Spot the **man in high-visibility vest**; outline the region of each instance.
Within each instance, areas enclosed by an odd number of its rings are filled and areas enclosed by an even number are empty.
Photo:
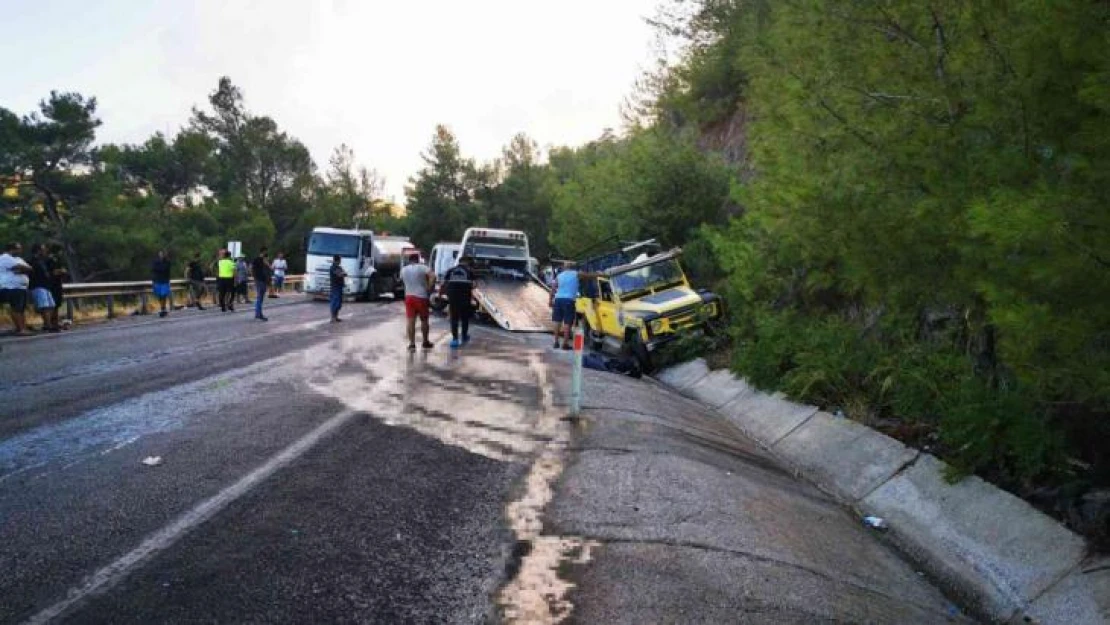
[[[235,261],[230,258],[230,252],[226,249],[221,249],[219,253],[220,255],[217,266],[217,288],[220,307],[222,311],[234,311],[234,285],[236,266]]]

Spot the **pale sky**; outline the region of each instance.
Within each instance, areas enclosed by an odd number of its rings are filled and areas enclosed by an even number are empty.
[[[156,131],[173,133],[187,122],[192,105],[203,105],[221,75],[228,75],[243,92],[250,111],[272,116],[280,127],[305,143],[322,171],[333,148],[344,142],[353,148],[360,164],[378,169],[387,179],[387,194],[403,202],[403,187],[420,166],[419,154],[428,146],[437,122],[453,128],[466,155],[484,160],[497,156],[514,133],[524,131],[542,145],[576,145],[599,136],[605,127],[620,128],[619,106],[641,71],[651,65],[653,32],[643,19],[653,15],[659,0],[460,0],[456,1],[294,0],[0,0],[0,57],[5,59],[0,86],[0,105],[20,114],[29,113],[52,88],[96,96],[102,121],[99,142],[140,142]]]

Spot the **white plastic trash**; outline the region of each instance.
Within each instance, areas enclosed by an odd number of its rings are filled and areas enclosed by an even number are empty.
[[[142,464],[149,466],[157,466],[163,463],[163,460],[161,456],[149,456],[142,460]]]
[[[865,516],[863,520],[864,525],[872,529],[880,530],[884,530],[888,529],[888,525],[883,518],[875,516]]]

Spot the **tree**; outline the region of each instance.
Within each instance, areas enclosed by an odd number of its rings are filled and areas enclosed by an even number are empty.
[[[474,201],[475,180],[477,171],[473,161],[462,157],[457,139],[446,125],[438,125],[427,152],[421,155],[425,165],[410,181],[410,185],[406,188],[407,204],[407,215],[406,224],[414,239],[422,248],[428,249],[439,241],[458,241],[467,227],[482,225],[478,207]]]
[[[217,168],[212,180],[214,189],[219,197],[238,197],[245,209],[266,212],[276,229],[276,238],[285,241],[293,239],[303,223],[304,211],[313,197],[316,183],[315,166],[307,149],[303,144],[279,129],[275,121],[269,117],[253,115],[246,110],[241,91],[224,76],[209,98],[212,113],[194,108],[192,126],[215,142]]]
[[[376,171],[363,166],[356,166],[354,151],[345,144],[341,144],[334,151],[329,161],[329,168],[326,175],[328,190],[338,206],[342,221],[338,223],[351,224],[359,223],[369,226],[383,217],[380,205],[385,186],[385,179]]]
[[[23,220],[63,247],[71,276],[77,280],[84,274],[73,236],[73,221],[78,218],[81,205],[90,195],[92,179],[86,169],[91,161],[91,146],[101,122],[96,116],[96,100],[76,93],[51,92],[50,96],[39,104],[39,112],[19,118],[9,111],[0,108],[0,136],[6,139],[0,149],[0,175],[30,182],[21,186],[16,210],[24,216]]]

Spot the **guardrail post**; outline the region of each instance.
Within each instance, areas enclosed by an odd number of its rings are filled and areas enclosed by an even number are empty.
[[[573,417],[579,416],[581,409],[582,381],[583,365],[584,336],[581,325],[577,325],[574,330],[573,355],[573,362],[571,384],[571,397],[569,415]]]
[[[66,307],[66,318],[72,323],[74,319],[74,301],[71,299],[65,299]]]
[[[114,297],[110,294],[106,296],[107,312],[107,318],[111,319],[115,317],[114,310]]]
[[[144,315],[148,314],[148,299],[146,293],[140,293],[140,314]]]

